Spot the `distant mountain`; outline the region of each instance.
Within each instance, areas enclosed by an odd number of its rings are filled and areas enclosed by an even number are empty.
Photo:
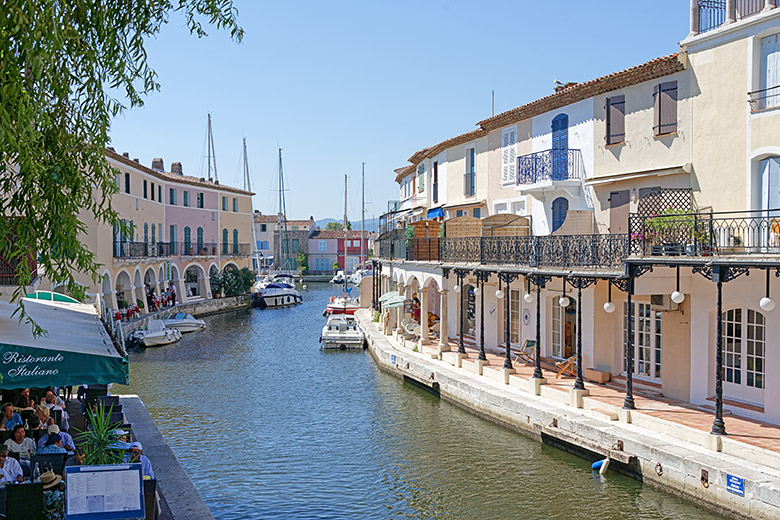
[[[376,232],[378,228],[378,218],[374,219],[365,219],[365,227],[366,231],[371,232]],[[316,220],[316,225],[321,229],[325,229],[328,223],[332,222],[336,222],[343,223],[343,219],[325,218],[324,219]],[[350,221],[352,225],[353,230],[361,230],[361,221],[359,220],[357,221]]]

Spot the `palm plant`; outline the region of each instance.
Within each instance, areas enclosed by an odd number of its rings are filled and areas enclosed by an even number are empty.
[[[107,407],[100,401],[95,410],[87,412],[88,427],[84,430],[76,429],[78,444],[83,448],[83,465],[94,465],[117,464],[123,462],[125,454],[122,450],[118,450],[112,447],[118,439],[113,432],[121,427],[122,422],[110,423],[111,413],[114,405]]]

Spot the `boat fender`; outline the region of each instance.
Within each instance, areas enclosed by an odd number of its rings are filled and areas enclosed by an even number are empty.
[[[335,297],[332,296],[330,299],[330,301],[331,303],[335,301]]]
[[[606,471],[610,462],[610,458],[606,458],[595,462],[591,465],[593,471],[598,471],[602,476]]]

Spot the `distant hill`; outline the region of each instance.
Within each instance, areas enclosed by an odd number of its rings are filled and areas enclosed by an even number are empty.
[[[371,232],[376,232],[378,228],[378,219],[365,219],[365,227],[366,231]],[[336,222],[343,223],[343,219],[325,218],[324,219],[316,220],[316,225],[321,229],[325,229],[328,223],[332,222]],[[361,221],[359,220],[357,221],[351,221],[353,231],[354,230],[361,230]]]

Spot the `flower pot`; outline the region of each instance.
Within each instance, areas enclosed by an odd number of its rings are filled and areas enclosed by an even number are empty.
[[[661,256],[663,253],[663,247],[659,245],[651,245],[650,248],[650,254],[653,256]]]
[[[664,255],[669,256],[680,256],[683,252],[684,247],[680,244],[663,244],[663,251]]]

